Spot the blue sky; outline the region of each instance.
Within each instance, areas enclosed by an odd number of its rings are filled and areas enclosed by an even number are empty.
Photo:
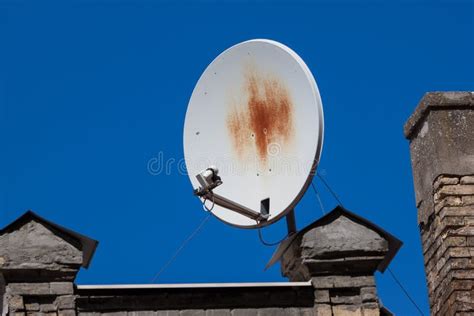
[[[205,216],[198,201],[192,195],[189,180],[172,165],[170,174],[151,175],[147,170],[147,161],[159,156],[177,161],[183,157],[182,134],[186,106],[196,81],[209,62],[227,47],[246,39],[269,38],[283,42],[300,54],[315,75],[322,96],[326,123],[325,144],[319,169],[337,192],[347,208],[371,220],[404,241],[404,245],[390,266],[421,307],[427,312],[427,296],[414,198],[408,144],[401,131],[404,123],[427,90],[474,90],[474,3],[470,1],[277,1],[200,1],[194,2],[107,0],[45,2],[0,0],[0,219],[3,226],[30,208],[47,218],[99,240],[100,244],[90,268],[79,273],[78,283],[148,283],[181,243]],[[213,218],[157,281],[163,283],[190,282],[282,281],[278,265],[267,271],[262,271],[274,249],[260,244],[256,231],[235,229]],[[380,297],[385,305],[398,314],[409,315],[417,313],[388,274],[378,274],[377,279]],[[320,217],[321,212],[312,191],[308,191],[297,209],[297,221],[300,228]],[[275,241],[285,234],[286,224],[282,221],[263,231],[266,239]],[[336,203],[316,180],[325,208],[330,210]]]

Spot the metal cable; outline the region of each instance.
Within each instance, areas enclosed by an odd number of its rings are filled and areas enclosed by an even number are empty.
[[[209,209],[205,204],[208,199],[206,198],[204,198],[203,202],[202,200],[203,209],[207,212],[212,212],[213,208],[214,208],[215,204],[214,194],[211,192],[212,201],[212,205]]]
[[[289,236],[287,235],[283,238],[280,241],[271,243],[267,242],[264,240],[262,235],[261,228],[258,228],[258,233],[260,241],[266,246],[274,246],[279,244],[283,241]]]
[[[311,184],[312,188],[315,193],[320,206],[321,210],[324,216],[326,213],[320,197],[319,193],[316,188],[313,182],[311,182]]]
[[[343,205],[341,201],[337,195],[331,188],[325,179],[318,173],[317,174],[317,175],[321,180],[325,186],[335,199],[339,204],[339,205],[343,206]]]
[[[151,281],[151,283],[155,282],[156,280],[177,257],[179,254],[184,248],[197,234],[204,226],[208,221],[213,213],[209,212],[208,213],[206,217],[205,217],[197,227],[183,242],[180,246],[175,252],[172,256],[163,266],[159,271],[153,278]]]
[[[392,277],[401,289],[405,295],[416,308],[420,314],[420,315],[424,316],[424,314],[416,303],[411,297],[407,291],[395,275],[389,267],[387,267],[387,271],[388,270]]]

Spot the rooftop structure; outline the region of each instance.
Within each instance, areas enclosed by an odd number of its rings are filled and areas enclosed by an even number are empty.
[[[294,235],[279,247],[274,261],[282,261],[282,274],[289,278],[291,282],[257,283],[110,285],[78,285],[73,282],[81,267],[88,267],[97,245],[96,241],[48,221],[30,211],[0,231],[0,289],[3,315],[23,316],[37,313],[52,315],[194,315],[390,315],[389,311],[381,305],[376,289],[374,274],[377,269],[383,271],[400,247],[401,242],[372,223],[338,206],[325,216]]]

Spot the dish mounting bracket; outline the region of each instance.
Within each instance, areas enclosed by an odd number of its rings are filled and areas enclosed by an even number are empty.
[[[258,222],[262,222],[267,220],[270,216],[268,207],[269,205],[269,199],[262,200],[262,211],[260,212],[255,211],[249,208],[231,200],[209,190],[203,197],[209,200],[218,205],[240,214],[254,220]]]

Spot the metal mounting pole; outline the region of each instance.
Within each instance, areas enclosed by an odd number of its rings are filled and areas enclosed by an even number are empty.
[[[295,214],[294,210],[293,208],[286,216],[286,221],[287,225],[288,235],[289,236],[296,233],[297,232]]]

